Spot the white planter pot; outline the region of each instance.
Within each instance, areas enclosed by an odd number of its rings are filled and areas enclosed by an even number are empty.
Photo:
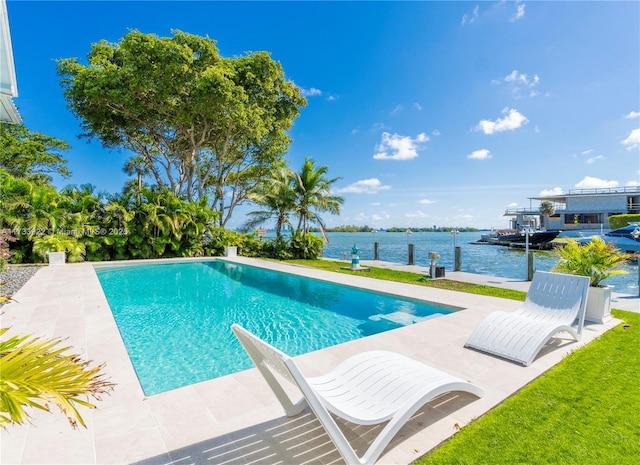
[[[61,265],[65,264],[66,260],[66,254],[63,250],[63,252],[47,252],[49,265]]]
[[[237,246],[227,246],[229,247],[225,247],[225,256],[228,257],[236,257],[237,255]]]
[[[585,319],[586,321],[601,324],[609,321],[612,317],[610,313],[611,299],[611,287],[589,287]]]

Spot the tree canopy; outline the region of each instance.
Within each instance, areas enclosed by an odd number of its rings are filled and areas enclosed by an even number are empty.
[[[229,220],[235,207],[245,201],[252,189],[269,175],[273,166],[281,163],[290,143],[288,132],[306,101],[294,83],[286,79],[282,66],[266,52],[254,52],[235,58],[220,57],[215,40],[178,31],[168,38],[134,31],[128,33],[117,43],[99,42],[92,45],[85,65],[76,58],[59,59],[57,66],[69,108],[80,119],[85,137],[98,139],[104,147],[128,149],[135,154],[127,168],[129,173],[149,177],[158,185],[187,200],[211,198],[222,227]]]
[[[13,176],[28,179],[43,184],[47,184],[51,182],[50,174],[56,173],[65,177],[71,174],[66,166],[67,162],[62,156],[60,152],[70,148],[66,142],[44,134],[31,131],[23,125],[17,125],[5,123],[0,123],[0,167]]]

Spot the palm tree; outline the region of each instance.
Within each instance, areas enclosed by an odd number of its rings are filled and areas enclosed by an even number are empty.
[[[32,182],[7,175],[0,177],[1,181],[0,185],[2,194],[0,198],[0,220],[4,225],[12,227],[17,232],[16,236],[25,237],[31,240],[37,236],[50,233],[57,230],[61,223],[61,219],[65,212],[60,206],[63,198],[55,188],[45,185],[38,185]]]
[[[123,171],[127,174],[131,176],[136,175],[135,186],[138,202],[140,202],[140,198],[142,193],[143,185],[143,178],[151,173],[148,164],[148,160],[141,156],[135,156],[127,161],[124,166]]]
[[[296,195],[296,200],[295,211],[298,215],[298,221],[297,230],[304,235],[308,232],[311,224],[317,224],[326,240],[325,224],[318,212],[328,212],[336,215],[340,213],[340,206],[344,201],[343,197],[331,195],[331,185],[342,178],[339,177],[331,179],[326,178],[328,166],[320,166],[316,167],[315,162],[306,156],[302,169],[299,173],[295,173],[294,182],[294,188]]]
[[[275,220],[276,238],[281,237],[283,227],[286,225],[291,226],[290,217],[295,208],[296,194],[293,185],[295,175],[289,168],[280,168],[273,173],[273,177],[269,182],[262,185],[260,191],[255,192],[250,195],[250,199],[258,205],[265,207],[264,209],[247,213],[248,220],[240,228],[245,232],[258,227],[270,220]]]
[[[542,224],[546,229],[548,221],[548,217],[555,213],[555,208],[552,202],[548,200],[543,200],[540,205],[540,214],[542,217]]]

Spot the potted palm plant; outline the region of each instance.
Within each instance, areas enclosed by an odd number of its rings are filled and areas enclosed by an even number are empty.
[[[585,320],[598,323],[603,323],[611,319],[610,309],[611,293],[611,288],[601,283],[612,275],[626,274],[626,271],[619,269],[620,265],[624,264],[631,256],[599,237],[593,237],[589,243],[581,244],[575,240],[571,240],[563,247],[556,249],[556,253],[560,260],[552,271],[590,277],[590,283]]]
[[[33,252],[43,258],[48,258],[49,264],[54,265],[64,264],[68,256],[69,262],[75,262],[82,261],[86,252],[84,244],[74,237],[62,234],[54,234],[40,237],[34,240]]]

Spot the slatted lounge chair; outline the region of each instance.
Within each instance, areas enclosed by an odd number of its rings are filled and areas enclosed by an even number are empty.
[[[556,333],[568,332],[576,341],[580,339],[584,322],[589,283],[589,277],[538,271],[534,275],[524,304],[514,312],[493,312],[482,321],[475,329],[464,346],[491,354],[528,366],[532,363],[539,352]]]
[[[315,414],[340,453],[348,465],[373,464],[397,432],[423,405],[440,395],[452,391],[465,391],[480,397],[484,394],[481,389],[463,380],[396,353],[381,351],[363,352],[344,361],[324,376],[313,378],[305,378],[292,358],[235,323],[232,329],[280,402],[288,416],[296,416],[308,405]],[[358,456],[331,414],[358,425],[375,425],[383,422],[387,423],[362,456]],[[294,404],[285,392],[276,375],[285,378],[299,388],[304,398]]]

